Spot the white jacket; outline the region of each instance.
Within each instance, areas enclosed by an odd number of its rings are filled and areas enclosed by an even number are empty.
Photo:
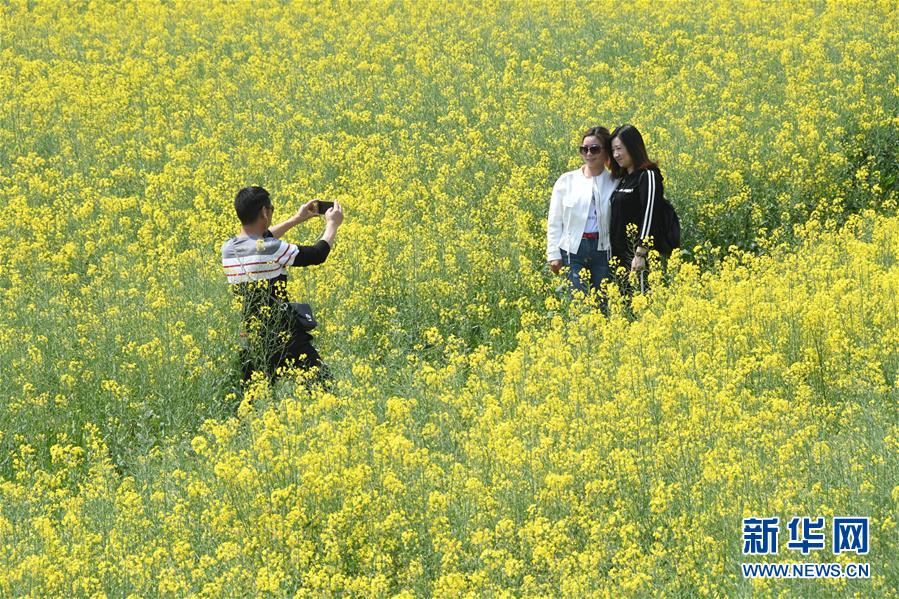
[[[550,203],[547,231],[547,261],[561,260],[561,250],[571,253],[577,252],[587,221],[595,183],[599,192],[598,197],[597,214],[599,230],[598,249],[610,249],[609,231],[610,221],[610,198],[614,190],[615,183],[607,169],[597,177],[586,177],[580,168],[560,175],[553,188]]]

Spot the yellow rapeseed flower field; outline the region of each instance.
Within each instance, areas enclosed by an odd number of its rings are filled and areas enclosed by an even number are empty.
[[[574,2],[336,2],[12,1],[0,5],[0,475],[0,596],[120,597],[257,596],[899,596],[899,156],[899,7],[891,0],[789,2],[682,0],[605,5]],[[641,128],[683,222],[685,250],[651,269],[650,293],[635,296],[631,312],[613,297],[610,316],[559,295],[544,261],[546,214],[553,180],[576,165],[580,130],[626,122]],[[332,388],[306,387],[295,373],[273,385],[259,378],[241,395],[233,378],[240,314],[222,276],[218,246],[237,231],[233,195],[248,184],[271,191],[277,221],[314,196],[341,201],[348,216],[327,263],[291,275],[290,295],[313,304],[320,322],[316,342],[336,376]],[[790,518],[869,516],[871,548],[866,556],[786,551],[766,561],[870,563],[870,579],[750,580],[741,574],[744,517]],[[288,233],[291,242],[312,243],[321,230],[317,219]]]

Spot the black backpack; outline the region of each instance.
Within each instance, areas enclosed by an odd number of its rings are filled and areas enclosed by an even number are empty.
[[[666,257],[670,256],[673,250],[680,247],[681,230],[679,218],[673,206],[666,198],[662,197],[660,204],[653,208],[656,212],[653,218],[653,222],[651,226],[651,232],[654,242],[654,248]]]
[[[663,197],[660,205],[655,208],[658,212],[653,226],[654,248],[667,257],[670,256],[673,250],[680,247],[680,239],[681,235],[679,218],[674,208],[670,202]]]

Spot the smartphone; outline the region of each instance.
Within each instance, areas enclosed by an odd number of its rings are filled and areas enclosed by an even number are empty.
[[[317,213],[323,215],[326,211],[334,206],[334,202],[330,201],[316,200],[316,209]]]

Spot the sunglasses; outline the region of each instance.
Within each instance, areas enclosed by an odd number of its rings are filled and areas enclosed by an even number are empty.
[[[583,155],[594,154],[598,154],[602,152],[603,148],[601,145],[595,144],[588,146],[579,146],[579,152]]]

